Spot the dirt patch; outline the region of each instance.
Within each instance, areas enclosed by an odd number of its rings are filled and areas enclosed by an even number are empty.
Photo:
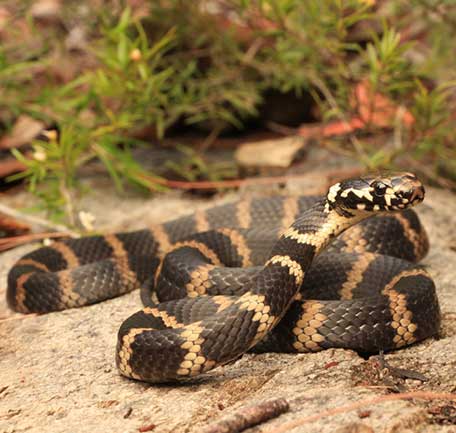
[[[122,321],[141,306],[137,292],[93,306],[39,316],[23,316],[7,311],[4,294],[7,271],[19,257],[35,246],[25,246],[3,254],[0,264],[1,299],[0,314],[3,319],[0,323],[0,432],[115,432],[137,432],[149,428],[156,432],[196,433],[203,425],[242,406],[266,399],[285,397],[290,403],[290,412],[268,423],[269,428],[291,420],[390,392],[382,382],[363,381],[361,375],[370,370],[369,361],[348,350],[330,350],[313,354],[276,354],[248,355],[189,384],[174,386],[154,386],[125,379],[119,375],[114,364],[114,351],[117,330]],[[429,379],[425,382],[405,378],[401,383],[408,391],[423,390],[438,392],[456,392],[456,260],[455,244],[456,204],[455,196],[447,192],[430,188],[425,202],[418,210],[429,233],[432,248],[424,263],[436,281],[443,315],[441,339],[433,339],[387,355],[385,359],[394,367],[419,371]],[[448,402],[393,401],[339,414],[297,427],[293,432],[331,432],[338,431],[411,432],[454,432],[454,406]],[[86,200],[86,208],[98,217],[98,227],[103,230],[135,229],[153,222],[162,221],[201,207],[211,206],[213,202],[196,201],[174,194],[148,200],[140,197],[122,198],[103,190]],[[237,197],[233,194],[215,201],[227,201]],[[21,196],[15,196],[14,202],[20,206]],[[290,184],[290,189],[296,191],[300,186]]]

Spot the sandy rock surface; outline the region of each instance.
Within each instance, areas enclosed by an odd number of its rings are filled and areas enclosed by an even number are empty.
[[[154,386],[129,380],[119,375],[114,364],[114,352],[117,330],[124,319],[142,306],[137,292],[93,306],[39,316],[24,316],[10,312],[5,303],[6,276],[8,270],[18,258],[37,246],[25,246],[2,254],[0,261],[0,432],[35,432],[116,433],[143,431],[189,433],[200,431],[203,426],[246,405],[277,397],[284,397],[290,402],[290,411],[260,427],[252,428],[249,432],[272,431],[287,422],[360,401],[390,394],[391,390],[408,391],[456,392],[456,197],[447,192],[429,188],[426,199],[418,211],[430,235],[432,248],[424,263],[436,281],[443,315],[441,339],[430,339],[412,347],[389,354],[385,358],[391,365],[420,372],[428,378],[427,382],[411,379],[403,381],[380,378],[375,358],[365,359],[348,350],[330,350],[313,354],[249,354],[234,363],[215,370],[190,384],[175,386]],[[455,401],[387,401],[317,419],[294,428],[292,432],[373,432],[377,433],[420,432],[456,433],[456,412]],[[86,200],[85,207],[97,216],[97,228],[104,230],[132,229],[171,218],[214,203],[193,200],[174,194],[148,199],[137,197],[125,199],[103,191]],[[15,196],[9,204],[20,206],[25,197]],[[235,194],[216,201],[235,199]]]

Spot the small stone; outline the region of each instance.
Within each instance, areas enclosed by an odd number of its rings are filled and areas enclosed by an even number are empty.
[[[305,145],[305,141],[303,138],[294,136],[277,139],[246,143],[240,146],[235,153],[235,158],[240,165],[249,168],[259,168],[268,167],[287,168],[298,158]]]
[[[66,48],[70,51],[84,51],[87,46],[87,37],[85,29],[78,26],[71,29],[68,34],[66,38],[65,43]]]
[[[38,0],[31,6],[30,11],[31,16],[35,19],[43,21],[52,22],[56,22],[60,20],[61,14],[61,2],[57,0]]]

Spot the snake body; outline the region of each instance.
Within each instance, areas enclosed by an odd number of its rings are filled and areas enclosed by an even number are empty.
[[[126,377],[152,382],[166,382],[192,377],[237,358],[250,349],[295,352],[315,351],[330,347],[343,347],[368,352],[398,348],[438,333],[440,314],[434,284],[424,269],[413,264],[426,254],[428,247],[427,237],[415,213],[409,208],[423,199],[425,190],[414,175],[406,173],[383,178],[371,177],[343,181],[331,187],[325,197],[279,197],[247,200],[220,206],[140,231],[60,241],[32,252],[20,259],[9,273],[7,297],[11,308],[24,313],[53,311],[90,304],[142,287],[141,296],[146,308],[129,317],[120,327],[116,355],[117,367]]]

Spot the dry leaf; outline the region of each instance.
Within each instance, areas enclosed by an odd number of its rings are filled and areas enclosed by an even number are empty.
[[[18,117],[18,118],[10,133],[2,138],[0,141],[0,149],[7,149],[21,147],[22,145],[30,143],[45,127],[44,123],[26,115],[22,115]]]
[[[348,134],[360,129],[364,129],[368,125],[380,128],[392,128],[397,118],[403,125],[410,127],[415,120],[412,114],[402,106],[398,106],[391,100],[385,96],[379,93],[373,93],[369,81],[365,80],[356,85],[351,102],[353,108],[357,111],[358,115],[349,119],[331,122],[326,124],[312,125],[302,125],[298,130],[299,136],[307,138],[322,137],[328,137]]]
[[[366,80],[364,80],[357,84],[355,88],[352,104],[357,111],[362,122],[380,127],[392,127],[398,114],[398,112],[401,108],[388,98],[380,93],[373,93],[370,83]],[[402,121],[405,126],[410,126],[414,123],[414,119],[411,113],[402,107]]]
[[[27,233],[30,231],[30,225],[20,222],[13,218],[4,214],[0,213],[0,237],[4,237],[5,235],[10,236],[15,236]]]
[[[6,158],[8,159],[0,160],[0,179],[6,178],[7,176],[24,171],[27,168],[24,164],[17,160],[13,158]]]

